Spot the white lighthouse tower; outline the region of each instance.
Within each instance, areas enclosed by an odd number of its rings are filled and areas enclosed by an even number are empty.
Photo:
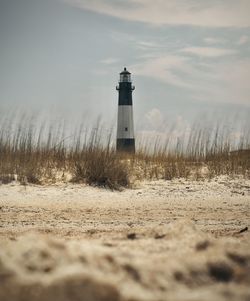
[[[134,125],[133,120],[132,92],[136,88],[132,86],[131,77],[131,73],[125,68],[120,74],[120,79],[119,84],[116,88],[119,94],[118,101],[118,111],[117,134],[117,151],[122,152],[127,152],[134,153],[135,151]]]

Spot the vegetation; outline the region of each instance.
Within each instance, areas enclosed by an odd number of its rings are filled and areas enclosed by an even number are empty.
[[[165,141],[158,139],[140,142],[135,155],[116,153],[114,145],[113,131],[104,132],[99,121],[94,128],[89,130],[82,125],[69,133],[65,129],[65,123],[60,123],[55,126],[34,122],[35,118],[30,118],[23,116],[18,120],[9,117],[1,120],[0,125],[0,182],[7,183],[16,180],[24,184],[30,183],[38,184],[55,182],[59,180],[76,182],[118,189],[129,186],[134,179],[161,179],[170,180],[174,178],[191,178],[195,179],[210,178],[220,175],[234,176],[239,175],[249,178],[250,174],[250,129],[246,125],[237,137],[224,125],[209,126],[199,125],[177,137],[174,131],[167,133]]]

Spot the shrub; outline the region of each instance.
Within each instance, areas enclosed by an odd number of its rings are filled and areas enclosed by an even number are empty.
[[[119,189],[122,187],[129,187],[129,174],[128,167],[115,152],[114,150],[108,150],[96,148],[97,149],[89,149],[85,151],[82,155],[81,161],[75,162],[74,176],[73,179],[74,182],[86,182],[87,184],[110,188],[111,189]]]

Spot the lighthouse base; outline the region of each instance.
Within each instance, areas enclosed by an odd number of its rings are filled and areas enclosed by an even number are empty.
[[[117,139],[117,143],[116,148],[118,152],[122,152],[135,153],[135,139],[131,138],[132,139],[125,138],[127,139]]]

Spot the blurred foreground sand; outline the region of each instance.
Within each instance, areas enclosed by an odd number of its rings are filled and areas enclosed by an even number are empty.
[[[0,186],[0,301],[26,300],[93,301],[131,300],[250,300],[250,235],[248,229],[250,225],[250,181],[241,179],[231,180],[221,177],[212,181],[196,182],[180,180],[142,182],[137,188],[116,192],[82,185],[62,184],[50,186],[23,186],[12,184]]]

